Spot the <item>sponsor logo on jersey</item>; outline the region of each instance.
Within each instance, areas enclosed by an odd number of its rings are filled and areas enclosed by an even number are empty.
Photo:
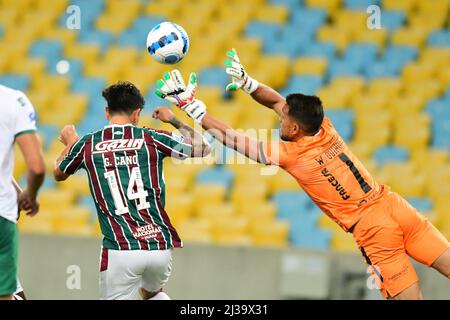
[[[144,143],[144,139],[119,139],[113,140],[102,141],[98,143],[94,146],[93,154],[103,153],[108,152],[113,152],[128,151],[141,149]]]
[[[329,172],[327,168],[325,168],[320,172],[322,173],[324,177],[328,178],[327,180],[331,185],[339,194],[342,198],[343,200],[347,200],[351,197],[350,196],[347,192],[334,176]]]
[[[152,238],[157,238],[158,236],[162,231],[161,232],[161,227],[154,225],[146,225],[137,228],[133,231],[133,235],[136,239],[141,240],[146,240]]]

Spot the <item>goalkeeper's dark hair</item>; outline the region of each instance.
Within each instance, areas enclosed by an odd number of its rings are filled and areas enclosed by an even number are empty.
[[[109,110],[111,114],[120,113],[124,113],[130,115],[134,111],[138,109],[142,109],[144,107],[145,101],[139,89],[130,82],[126,81],[121,81],[109,86],[102,91],[102,96],[106,99]]]
[[[324,112],[321,100],[317,96],[303,95],[305,94],[296,93],[294,94],[289,94],[286,99],[289,108],[288,115],[294,119],[300,126],[306,135],[312,135],[318,132],[320,128],[323,121],[324,116]]]

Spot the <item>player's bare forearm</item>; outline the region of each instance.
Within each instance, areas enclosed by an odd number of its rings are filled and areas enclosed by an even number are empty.
[[[63,181],[67,179],[69,175],[66,174],[62,172],[59,168],[59,167],[61,163],[69,152],[72,147],[76,142],[76,140],[67,144],[65,148],[58,157],[55,162],[53,173],[54,177],[56,181]]]
[[[253,160],[260,162],[259,155],[259,143],[257,140],[245,135],[238,132],[224,122],[212,116],[208,113],[202,118],[202,127],[210,133],[215,139],[219,141],[223,144],[227,146],[232,148],[240,153]]]
[[[258,87],[251,95],[254,100],[263,105],[273,110],[279,114],[281,114],[281,110],[286,103],[286,100],[276,91],[270,87],[261,83],[260,83]]]
[[[24,134],[17,137],[16,141],[24,157],[27,167],[28,171],[27,178],[27,192],[32,196],[30,197],[35,198],[44,180],[45,176],[45,165],[41,149],[40,141],[38,135],[35,133],[31,133],[29,134]]]
[[[203,157],[208,155],[211,151],[210,145],[206,142],[202,134],[196,131],[192,128],[184,123],[174,116],[172,116],[169,121],[170,124],[180,131],[182,135],[189,139],[192,143],[193,147],[192,148],[192,152],[191,156],[196,157]]]

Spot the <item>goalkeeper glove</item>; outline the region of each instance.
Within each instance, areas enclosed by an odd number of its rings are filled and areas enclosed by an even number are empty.
[[[206,106],[202,101],[195,99],[194,95],[197,85],[197,78],[195,73],[191,73],[189,79],[187,88],[182,76],[178,70],[172,70],[174,71],[164,73],[163,79],[158,80],[156,84],[158,88],[155,90],[155,94],[159,97],[164,99],[177,106],[188,114],[195,121],[200,124],[206,113]]]
[[[227,56],[231,59],[225,59],[226,73],[231,76],[231,82],[226,87],[226,91],[235,91],[240,88],[249,94],[253,93],[259,86],[259,82],[249,76],[240,62],[239,58],[235,49],[233,48],[232,50],[227,52]]]

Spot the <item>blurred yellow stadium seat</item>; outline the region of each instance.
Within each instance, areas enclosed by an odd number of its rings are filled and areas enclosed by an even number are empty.
[[[321,100],[324,108],[329,109],[339,109],[344,108],[348,105],[350,98],[348,91],[339,91],[329,86],[323,86],[316,94]]]
[[[342,232],[342,230],[339,226],[339,225],[326,215],[321,215],[318,220],[318,224],[321,228],[332,231],[333,233],[338,232]]]
[[[445,150],[433,149],[429,149],[428,147],[420,148],[411,151],[411,159],[418,168],[420,172],[436,171],[441,166],[446,164],[449,160],[449,154]],[[426,159],[426,161],[422,160]]]
[[[365,164],[366,164],[366,160],[368,160],[371,156],[373,151],[368,143],[360,142],[359,143],[355,142],[352,142],[347,144],[349,148],[358,158],[360,160]]]
[[[182,5],[180,2],[176,1],[169,1],[159,0],[157,1],[153,1],[148,3],[145,7],[145,13],[150,15],[154,15],[158,14],[159,15],[166,16],[167,18],[168,19],[173,20],[173,18],[179,17],[179,12],[181,11]]]
[[[383,0],[382,3],[384,9],[391,10],[399,10],[404,11],[408,14],[409,13],[415,9],[416,5],[419,1],[417,0]]]
[[[342,232],[344,231],[337,231],[333,233],[331,240],[331,245],[332,249],[342,252],[350,252],[357,253],[358,251],[358,247],[352,235],[353,234]]]
[[[54,102],[52,93],[51,93],[47,91],[38,90],[40,91],[33,90],[31,91],[27,91],[26,94],[29,99],[39,114],[42,112],[50,110],[52,107]]]
[[[0,20],[4,26],[12,26],[16,24],[19,16],[20,12],[23,12],[20,7],[16,5],[14,6],[3,3],[3,6],[1,7],[0,14]]]
[[[113,33],[114,34],[119,34],[128,28],[136,17],[138,13],[140,5],[138,1],[123,2],[115,1],[117,3],[117,7],[113,9],[105,11],[103,14],[98,17],[95,23],[96,28]]]
[[[409,25],[413,28],[415,28],[423,30],[427,33],[444,27],[446,20],[446,15],[445,11],[443,12],[440,11],[436,12],[431,12],[425,13],[419,12],[410,15],[408,19]]]
[[[295,74],[309,74],[323,76],[326,71],[328,64],[328,60],[322,57],[299,57],[294,63],[291,71]]]
[[[335,44],[339,52],[344,52],[347,47],[350,41],[351,37],[351,30],[342,27],[338,27],[333,25],[323,25],[319,30],[317,34],[317,39],[324,42],[330,42]]]
[[[423,96],[416,95],[416,92],[415,95],[409,94],[411,95],[405,95],[399,96],[387,102],[390,109],[394,111],[396,115],[401,115],[401,114],[405,115],[409,114],[416,113],[422,110],[425,104],[425,100]]]
[[[190,194],[185,193],[183,194],[178,194],[175,196],[170,196],[166,197],[166,206],[165,208],[168,213],[171,220],[179,222],[192,217],[194,208],[194,197]]]
[[[339,10],[341,11],[336,11],[333,17],[335,27],[344,29],[348,30],[350,38],[353,38],[353,34],[355,33],[355,30],[362,30],[367,28],[367,13],[363,11],[349,10]]]
[[[395,122],[394,127],[394,143],[398,145],[407,147],[411,150],[423,149],[428,145],[430,137],[430,125],[431,119],[425,114],[419,114],[409,117],[404,117],[399,119]]]
[[[329,85],[334,89],[341,92],[344,92],[349,95],[352,93],[356,95],[360,92],[365,88],[365,81],[363,77],[357,76],[339,76],[341,77],[336,77],[331,81]]]
[[[218,243],[222,244],[243,245],[251,245],[251,237],[249,233],[249,220],[245,217],[224,217],[212,224],[212,230],[213,240]]]
[[[47,216],[44,211],[33,217],[26,216],[25,214],[22,214],[18,222],[18,228],[20,233],[43,234],[54,234],[55,230],[53,222],[50,216]]]
[[[201,243],[212,243],[211,225],[211,221],[204,219],[195,219],[188,219],[183,221],[179,223],[178,227],[178,231],[180,236],[184,242]]]
[[[54,227],[56,232],[62,234],[68,235],[85,236],[92,236],[92,227],[89,223],[90,216],[90,212],[88,208],[86,208],[79,206],[68,207],[64,207],[54,214],[53,219]]]
[[[438,97],[442,94],[445,88],[440,81],[433,79],[424,79],[413,83],[407,86],[404,91],[405,95],[415,95],[420,97],[418,98],[423,98],[425,102]]]
[[[41,122],[45,124],[53,125],[57,125],[62,128],[65,124],[78,123],[82,119],[85,114],[87,109],[88,97],[82,94],[70,94],[61,96],[56,100],[54,108],[50,112],[46,112],[41,115]],[[71,106],[69,107],[61,107],[59,106]]]
[[[100,54],[100,47],[95,44],[79,44],[78,43],[71,45],[64,47],[65,54],[68,58],[79,59],[83,60],[86,65],[92,64],[96,62]]]
[[[399,45],[404,45],[418,47],[422,47],[425,43],[427,34],[425,30],[420,28],[401,27],[394,32],[391,40],[392,44]]]
[[[35,6],[41,10],[46,9],[44,10],[49,10],[54,11],[60,13],[66,10],[66,9],[69,5],[69,1],[67,0],[60,0],[56,1],[48,0],[34,0],[33,2]]]
[[[355,95],[352,99],[350,104],[358,115],[367,114],[371,114],[376,113],[384,109],[387,103],[387,97],[380,93],[369,93],[363,94]],[[385,111],[383,114],[387,114]]]
[[[410,83],[416,80],[417,79],[426,79],[430,78],[434,76],[434,69],[432,64],[425,63],[423,62],[419,64],[414,62],[408,64],[403,68],[402,73],[402,77],[405,82]]]
[[[288,8],[284,6],[278,5],[280,6],[269,5],[265,5],[267,6],[260,6],[256,11],[255,15],[255,19],[258,20],[283,24],[287,21],[289,14]]]
[[[376,130],[377,134],[373,135],[374,129],[366,126],[359,128],[359,125],[355,133],[353,141],[357,143],[367,143],[372,151],[373,150],[378,147],[382,146],[386,144],[390,141],[391,137],[391,129],[388,127],[380,127],[376,126]]]
[[[39,58],[28,58],[26,59],[12,59],[9,64],[9,71],[13,73],[24,74],[29,75],[32,79],[40,77],[45,72],[46,64],[46,60]]]
[[[113,64],[110,64],[102,62],[103,63],[95,63],[87,64],[85,68],[84,69],[84,74],[85,76],[94,77],[100,77],[105,79],[107,83],[108,84],[112,84],[120,80],[120,72],[122,71]]]
[[[207,202],[211,204],[220,204],[224,201],[226,194],[226,189],[224,185],[220,184],[215,184],[209,183],[207,184],[196,184],[193,189],[193,192],[196,205],[196,209],[200,208],[202,203]]]
[[[255,220],[264,221],[273,221],[276,215],[277,209],[274,203],[270,202],[244,202],[237,206],[237,210],[241,216],[242,215],[246,217],[251,221]]]
[[[417,1],[417,11],[423,13],[435,14],[442,13],[446,13],[448,14],[450,4],[448,0],[436,0],[432,1]]]
[[[384,95],[390,98],[397,95],[401,91],[403,87],[403,83],[400,79],[392,78],[384,78],[380,77],[382,78],[375,78],[368,86],[368,93],[371,94],[377,94]]]
[[[48,189],[41,192],[39,197],[42,210],[61,210],[74,204],[75,204],[76,196],[73,192],[63,189]]]
[[[384,48],[388,38],[388,32],[384,29],[376,29],[372,30],[361,28],[359,29],[360,28],[354,30],[354,32],[353,41],[357,43],[369,43],[377,45],[379,48]]]
[[[259,67],[254,74],[256,79],[261,79],[261,82],[266,83],[276,88],[282,88],[286,83],[290,74],[290,65],[289,58],[286,56],[277,55],[279,56],[271,56],[265,55],[260,58],[258,63]]]
[[[450,83],[450,65],[446,65],[448,66],[442,66],[442,67],[439,71],[439,79],[441,82],[443,86],[448,86]]]
[[[55,40],[59,41],[63,43],[65,48],[67,48],[74,45],[75,42],[78,36],[77,32],[73,30],[64,28],[49,28],[49,29],[43,31],[42,38],[44,39],[48,39]]]
[[[67,180],[58,184],[60,188],[74,193],[78,196],[90,196],[89,180],[87,176],[84,172],[79,172],[69,177],[71,178]]]
[[[26,58],[26,54],[30,46],[30,43],[25,41],[20,41],[10,42],[5,39],[3,39],[0,43],[0,50],[1,54],[4,58],[8,64],[9,64],[11,60],[21,60],[25,58]]]
[[[253,243],[258,246],[264,246],[283,247],[288,244],[288,235],[290,227],[289,223],[284,221],[275,221],[271,222],[261,221],[251,221],[250,226],[250,230],[252,237]]]
[[[333,13],[337,12],[342,2],[341,0],[306,0],[305,3],[308,7],[325,9],[328,13],[329,15],[333,15]]]
[[[212,224],[219,223],[223,219],[232,219],[236,213],[236,209],[233,204],[228,202],[220,203],[209,202],[207,203],[202,203],[201,206],[196,204],[195,213],[197,217],[210,220]]]
[[[265,173],[272,173],[272,171],[267,171],[268,167],[256,163],[252,164],[248,162],[244,164],[235,163],[233,164],[227,164],[226,168],[234,172],[235,176],[234,183],[237,185],[243,184],[246,185],[257,182],[263,184],[264,184],[270,187],[273,176]]]
[[[61,94],[65,93],[69,90],[70,84],[70,78],[66,76],[58,75],[53,75],[45,74],[33,79],[32,86],[33,90],[38,90],[50,91],[57,94]]]
[[[282,170],[279,170],[275,176],[273,176],[271,184],[271,189],[272,193],[278,192],[279,191],[294,190],[298,190],[299,187],[297,181],[288,173]]]

